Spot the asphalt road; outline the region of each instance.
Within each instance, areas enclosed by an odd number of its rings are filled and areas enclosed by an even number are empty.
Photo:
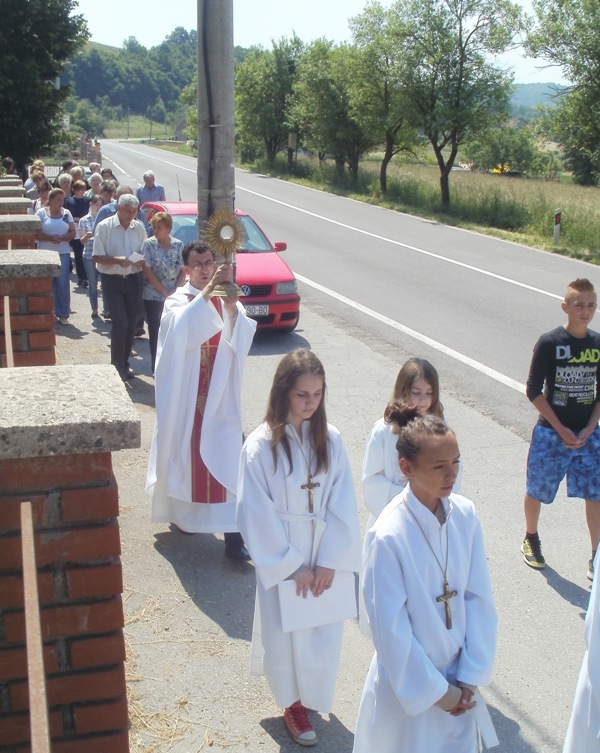
[[[589,593],[585,572],[589,549],[582,504],[560,492],[555,505],[542,513],[541,532],[549,567],[541,573],[524,566],[519,550],[523,531],[522,508],[527,440],[536,416],[519,389],[525,380],[532,347],[539,334],[563,322],[559,299],[568,280],[583,275],[600,284],[598,270],[585,264],[237,170],[236,204],[254,215],[272,239],[288,242],[285,258],[301,279],[302,311],[299,328],[291,335],[258,335],[246,371],[243,399],[247,431],[261,422],[273,370],[282,354],[299,345],[310,346],[325,363],[328,379],[328,416],[345,438],[357,486],[364,444],[371,425],[380,416],[400,364],[412,354],[429,358],[439,369],[446,417],[457,434],[464,462],[463,492],[476,503],[482,522],[500,619],[499,648],[494,683],[484,692],[497,728],[501,752],[560,753],[583,649],[583,619]],[[137,342],[137,374],[130,392],[143,421],[143,448],[114,459],[121,495],[128,642],[131,649],[130,692],[143,720],[177,720],[175,732],[158,749],[189,753],[202,749],[278,751],[298,749],[287,739],[264,681],[246,677],[253,599],[254,570],[233,568],[221,555],[221,544],[211,536],[182,536],[149,523],[149,506],[141,491],[153,416],[153,394],[145,339]],[[372,649],[354,624],[347,626],[335,714],[318,723],[323,753],[351,750],[356,709]],[[137,184],[151,166],[170,200],[195,198],[195,161],[137,144],[102,143],[106,163],[112,160],[117,177]],[[73,331],[60,336],[59,353],[62,362],[108,361],[105,324],[91,327],[84,297],[74,296]],[[159,731],[141,723],[133,732],[134,750],[149,751]]]

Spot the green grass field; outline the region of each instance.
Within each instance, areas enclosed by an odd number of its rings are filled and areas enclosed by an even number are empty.
[[[512,178],[482,173],[452,172],[450,178],[451,207],[447,213],[441,210],[439,171],[436,165],[419,162],[392,161],[388,169],[388,192],[383,196],[379,189],[379,161],[371,157],[361,163],[358,181],[355,185],[346,177],[340,178],[329,163],[320,169],[316,160],[305,158],[299,159],[292,176],[288,171],[286,162],[281,156],[272,167],[262,161],[244,167],[389,208],[424,217],[599,264],[600,260],[600,192],[598,188],[585,188],[573,184],[568,174],[551,182],[528,178]],[[555,209],[561,209],[561,231],[559,245],[553,244]]]

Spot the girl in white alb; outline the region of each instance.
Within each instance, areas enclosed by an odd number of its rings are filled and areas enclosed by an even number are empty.
[[[397,445],[400,467],[409,484],[387,505],[365,538],[362,580],[363,595],[375,650],[360,702],[353,753],[475,753],[479,750],[478,729],[487,748],[497,744],[493,725],[477,687],[490,683],[495,653],[497,620],[479,520],[470,501],[452,492],[459,468],[459,452],[456,437],[441,418],[421,414],[414,406],[398,403],[392,418],[400,428]]]
[[[242,451],[237,499],[237,522],[257,571],[256,602],[252,643],[251,674],[265,674],[277,705],[284,708],[284,721],[294,741],[303,746],[315,746],[317,738],[307,713],[311,709],[327,713],[331,710],[343,633],[343,621],[283,632],[279,587],[287,580],[295,581],[296,612],[308,608],[307,596],[320,597],[331,588],[336,578],[350,582],[354,599],[354,578],[345,576],[358,568],[360,563],[358,518],[349,462],[339,432],[327,423],[324,404],[325,376],[321,362],[307,349],[297,349],[286,355],[278,366],[271,391],[265,422],[248,436]]]

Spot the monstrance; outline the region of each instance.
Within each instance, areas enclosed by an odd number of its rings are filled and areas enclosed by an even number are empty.
[[[224,207],[215,210],[206,223],[205,230],[205,241],[216,254],[221,255],[227,264],[235,264],[235,254],[243,245],[245,238],[245,232],[239,219],[231,209]],[[238,297],[242,292],[235,282],[225,282],[217,285],[211,295],[222,297]]]

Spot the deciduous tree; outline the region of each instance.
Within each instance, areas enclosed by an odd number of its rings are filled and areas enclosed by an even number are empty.
[[[237,66],[235,77],[235,102],[237,130],[240,143],[244,146],[253,144],[259,141],[263,145],[268,161],[273,162],[277,154],[287,147],[289,130],[289,104],[297,64],[303,49],[303,43],[294,35],[291,39],[284,38],[273,44],[272,51],[259,48],[252,49],[243,62]]]
[[[322,39],[314,42],[306,48],[297,66],[290,113],[291,117],[300,127],[304,143],[322,159],[327,155],[333,157],[339,174],[343,174],[346,164],[353,180],[357,180],[360,158],[376,143],[376,139],[361,126],[351,112],[349,92],[350,60],[354,51],[347,46],[335,47],[332,42]]]
[[[383,8],[379,2],[371,2],[362,14],[350,20],[350,27],[353,33],[354,51],[349,61],[349,97],[354,118],[375,143],[383,145],[384,152],[380,168],[380,188],[383,194],[387,192],[387,168],[393,157],[402,152],[409,153],[423,141],[408,116],[410,108],[409,103],[405,101],[402,48],[398,44],[398,16],[393,9]]]
[[[82,15],[71,15],[77,7],[75,0],[4,0],[1,6],[2,16],[0,29],[0,153],[14,158],[18,165],[22,165],[33,157],[47,153],[58,139],[62,106],[69,94],[68,86],[55,87],[55,82],[63,71],[67,61],[81,47],[88,37],[86,22]]]
[[[421,131],[432,146],[440,171],[441,202],[444,208],[450,205],[449,176],[460,146],[492,125],[504,121],[508,110],[511,77],[489,61],[490,55],[506,50],[517,32],[524,28],[520,7],[509,0],[399,0],[391,8],[398,18],[396,34],[397,44],[402,51],[403,85],[404,100],[410,108],[413,125]]]
[[[532,56],[545,58],[551,64],[561,67],[564,76],[572,85],[558,96],[558,108],[551,115],[553,121],[552,128],[557,133],[565,158],[565,163],[573,171],[575,182],[584,185],[597,185],[600,169],[600,5],[597,0],[535,0],[533,4],[537,22],[534,30],[529,34],[526,47]]]

